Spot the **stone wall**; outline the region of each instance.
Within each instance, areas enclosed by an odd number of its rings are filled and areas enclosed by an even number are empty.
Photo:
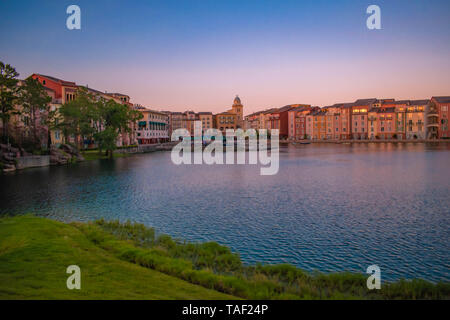
[[[49,166],[50,164],[50,156],[48,155],[44,155],[40,156],[27,156],[21,157],[16,159],[17,162],[16,167],[18,169],[23,169],[33,167],[38,167]]]

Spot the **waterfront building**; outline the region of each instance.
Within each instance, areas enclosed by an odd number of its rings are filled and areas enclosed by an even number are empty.
[[[312,134],[313,140],[325,140],[326,138],[326,110],[320,110],[313,113],[313,132]]]
[[[340,139],[341,131],[341,119],[340,115],[341,109],[339,104],[338,104],[330,106],[324,107],[321,109],[326,112],[326,128],[325,139],[330,140],[338,140]]]
[[[236,115],[236,127],[239,128],[243,128],[243,111],[244,107],[242,104],[240,99],[238,95],[237,94],[233,102],[232,108],[226,112],[233,113]]]
[[[210,112],[199,112],[198,115],[198,120],[201,121],[202,125],[202,133],[203,133],[207,130],[213,128],[214,125],[213,120],[213,114]]]
[[[280,139],[288,139],[289,135],[289,127],[288,112],[293,109],[302,105],[288,105],[280,108],[275,109],[269,113],[266,121],[269,129],[270,126],[270,130],[277,129],[279,130],[279,135]]]
[[[368,115],[368,139],[373,140],[377,138],[379,138],[378,131],[378,123],[377,121],[378,117],[378,113],[379,107],[373,107],[369,110]]]
[[[378,101],[375,97],[370,99],[359,99],[354,102],[351,108],[351,137],[357,140],[368,139],[368,122],[367,118],[368,116],[368,112]]]
[[[243,111],[244,108],[238,95],[234,99],[232,107],[228,110],[224,112],[214,115],[213,118],[214,127],[225,133],[225,130],[230,129],[235,130],[239,128],[243,128],[244,124]]]
[[[449,117],[450,96],[436,96],[431,98],[430,109],[427,115],[428,120],[427,129],[430,129],[429,134],[430,138],[440,138],[438,139],[446,138],[450,138]]]
[[[173,131],[174,131],[181,128],[186,128],[186,121],[184,114],[181,112],[171,112],[170,115],[171,120],[171,124],[169,134],[171,136]]]
[[[82,86],[78,85],[74,82],[64,80],[51,76],[35,73],[30,76],[34,79],[37,80],[46,88],[53,91],[51,108],[58,110],[62,104],[72,101],[76,98],[77,89],[82,88],[86,89],[98,99],[102,98],[108,100],[113,100],[118,103],[123,104],[130,108],[134,107],[130,102],[130,97],[127,95],[119,93],[110,93],[104,92],[90,88],[87,86]],[[120,133],[117,142],[117,146],[129,145],[136,143],[136,137],[134,136],[135,126],[134,122],[130,124],[131,133]],[[59,144],[63,142],[64,138],[60,130],[51,130],[52,144]],[[95,141],[82,137],[84,139],[80,139],[81,147],[87,148],[96,147]],[[75,137],[66,137],[68,141],[73,143],[76,141]]]
[[[215,128],[219,129],[224,134],[227,129],[231,129],[236,130],[238,127],[238,121],[237,116],[235,113],[231,112],[224,112],[217,114],[214,116],[215,120]]]
[[[311,112],[311,105],[300,105],[302,106],[295,107],[291,109],[287,112],[288,114],[288,136],[289,140],[298,140],[305,139],[306,131],[306,115]]]
[[[193,135],[194,137],[195,121],[198,121],[198,115],[193,111],[185,111],[183,114],[185,127],[184,128],[188,130],[192,138]]]
[[[143,118],[138,121],[137,126],[136,132],[137,140],[139,145],[145,145],[152,144],[161,143],[169,141],[169,117],[167,113],[153,110],[145,108],[139,108],[138,111],[142,113]]]
[[[391,98],[387,99],[377,99],[374,103],[373,101],[372,108],[380,108],[381,106],[395,101],[395,99]]]
[[[397,139],[401,140],[406,138],[406,115],[407,107],[409,106],[410,102],[409,100],[403,100],[399,101],[395,101],[396,121],[396,132],[394,136],[395,139]]]
[[[47,111],[41,110],[35,110],[35,111],[32,117],[23,113],[22,105],[18,104],[14,106],[15,112],[11,113],[8,123],[8,133],[10,137],[12,137],[14,142],[20,145],[34,137],[32,132],[33,120],[36,131],[36,137],[39,143],[42,148],[48,148],[49,143],[54,144],[55,142],[54,135],[50,131],[50,137],[51,141],[49,141],[49,134],[47,125],[43,124],[43,120],[47,115]],[[60,100],[55,98],[56,94],[55,90],[44,86],[46,93],[51,99],[50,106],[50,110],[54,110],[60,106]],[[19,87],[24,85],[24,80],[18,80],[17,85]],[[3,123],[0,119],[0,132],[3,128]]]
[[[244,127],[247,129],[253,129],[258,130],[262,128],[261,123],[261,118],[262,120],[261,114],[262,116],[263,111],[259,111],[246,116],[244,122],[245,122]]]
[[[266,129],[270,131],[271,129],[271,121],[269,121],[270,118],[272,114],[272,112],[274,112],[278,109],[276,108],[273,108],[263,111],[260,117],[260,129]]]
[[[340,127],[341,125],[340,138],[342,140],[347,140],[351,139],[352,119],[352,111],[353,103],[343,103],[339,105],[340,113]]]
[[[317,110],[311,112],[305,116],[306,122],[306,130],[305,128],[306,139],[311,140],[313,139],[313,129],[314,117],[313,115]]]
[[[426,117],[425,113],[429,104],[429,100],[412,100],[409,105],[406,109],[406,129],[405,131],[406,139],[426,139]]]
[[[377,125],[376,132],[379,134],[375,137],[378,139],[391,139],[395,137],[396,131],[396,108],[391,106],[387,107],[383,106],[375,109],[378,115],[377,118]]]

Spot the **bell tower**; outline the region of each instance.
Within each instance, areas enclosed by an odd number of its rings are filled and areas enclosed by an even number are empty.
[[[237,122],[238,127],[242,128],[243,126],[243,106],[240,99],[238,95],[236,95],[232,107],[232,112],[236,114]]]

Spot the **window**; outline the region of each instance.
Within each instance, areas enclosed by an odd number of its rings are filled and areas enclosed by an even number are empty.
[[[447,112],[448,110],[448,106],[442,106],[442,110],[443,112]]]

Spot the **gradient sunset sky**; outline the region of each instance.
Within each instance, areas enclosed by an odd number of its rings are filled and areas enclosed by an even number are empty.
[[[33,73],[47,74],[104,91],[125,93],[131,96],[132,102],[160,110],[182,111],[186,110],[219,112],[228,109],[237,93],[242,98],[245,114],[272,107],[301,103],[323,106],[339,102],[351,102],[358,98],[382,98],[413,99],[428,98],[434,95],[450,95],[450,0],[333,1],[238,0],[197,0],[123,1],[105,0],[85,1],[1,0],[0,5],[0,61],[14,65],[23,79]],[[72,3],[80,6],[82,15],[81,30],[70,31],[66,27],[66,8]],[[381,6],[382,30],[368,30],[366,26],[366,9],[371,3]]]

